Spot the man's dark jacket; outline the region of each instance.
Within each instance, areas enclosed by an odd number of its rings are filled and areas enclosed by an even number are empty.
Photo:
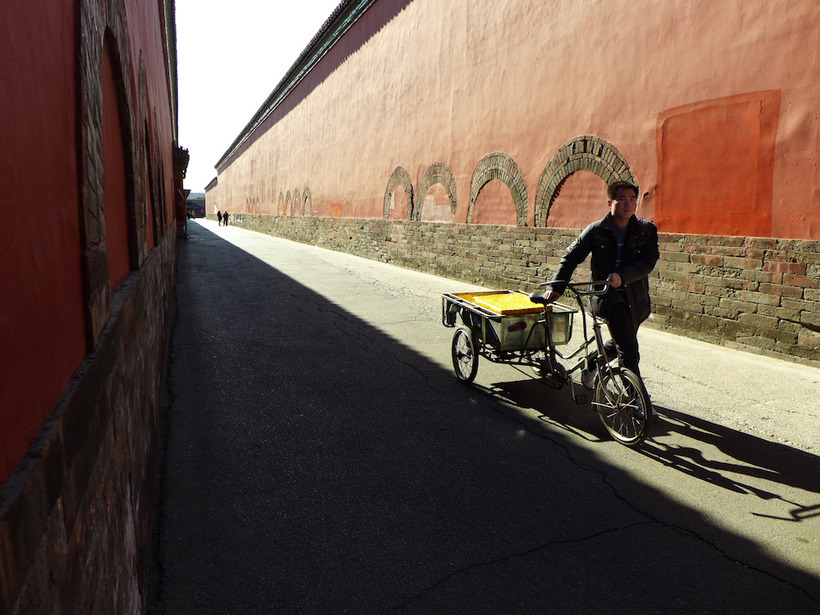
[[[659,256],[657,229],[654,224],[633,215],[630,219],[619,271],[633,323],[636,327],[648,317],[651,309],[649,293],[648,275],[654,268]],[[562,294],[576,267],[591,254],[591,270],[592,280],[601,281],[616,270],[617,242],[615,232],[616,227],[612,216],[609,212],[603,219],[589,225],[567,249],[553,278],[561,283],[553,285],[553,289]],[[606,318],[609,300],[616,291],[611,288],[605,296],[592,298],[599,315]]]

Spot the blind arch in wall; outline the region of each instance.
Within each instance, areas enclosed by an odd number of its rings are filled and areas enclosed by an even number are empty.
[[[451,216],[455,215],[457,206],[456,186],[454,178],[448,167],[442,163],[433,163],[425,172],[420,181],[419,186],[418,195],[411,209],[410,219],[420,221],[422,216],[422,211],[424,199],[429,189],[436,184],[441,184],[445,190],[449,198]]]
[[[629,181],[637,186],[638,182],[628,163],[611,143],[593,135],[583,135],[574,138],[567,142],[557,151],[541,174],[535,197],[535,227],[546,227],[550,209],[556,198],[564,181],[576,171],[585,170],[599,176],[608,184],[621,180]]]
[[[488,183],[494,179],[502,181],[510,190],[516,210],[517,226],[526,226],[528,193],[525,181],[518,165],[513,158],[502,152],[495,152],[485,156],[476,166],[471,183],[471,194],[467,220],[468,224],[472,222],[473,210],[481,189]]]
[[[408,202],[409,214],[410,219],[413,220],[414,200],[412,182],[409,173],[402,166],[397,166],[392,173],[387,185],[384,198],[383,209],[383,215],[384,219],[389,219],[390,205],[396,188],[401,187],[404,191]]]

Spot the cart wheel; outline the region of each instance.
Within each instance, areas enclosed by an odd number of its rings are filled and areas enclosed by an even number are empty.
[[[454,334],[452,344],[452,357],[455,374],[462,381],[466,383],[472,382],[477,374],[479,357],[477,341],[472,331],[466,327],[459,327]]]
[[[605,371],[603,377],[596,385],[594,404],[601,420],[613,439],[627,446],[637,446],[649,435],[652,422],[652,408],[648,400],[640,378],[629,369],[621,368],[610,368]]]

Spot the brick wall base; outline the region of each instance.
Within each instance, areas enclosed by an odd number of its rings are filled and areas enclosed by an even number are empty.
[[[133,272],[112,297],[112,314],[93,353],[89,354],[19,467],[0,492],[0,613],[144,613],[146,602],[161,415],[174,293],[176,236],[169,231],[137,272]]]
[[[652,278],[653,314],[647,325],[704,341],[820,367],[820,241],[695,235],[660,234],[661,257]],[[580,231],[568,229],[455,224],[344,218],[297,217],[239,214],[232,216],[231,223],[251,230],[489,287],[527,289],[550,277],[567,246]],[[587,277],[588,266],[579,267],[576,279]]]

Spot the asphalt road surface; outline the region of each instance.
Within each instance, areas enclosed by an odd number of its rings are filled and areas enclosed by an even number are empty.
[[[176,317],[172,340],[165,436],[149,613],[175,614],[332,613],[779,613],[820,613],[820,370],[701,343],[642,328],[643,376],[664,418],[638,451],[613,443],[588,404],[574,404],[567,390],[553,391],[525,370],[482,362],[474,385],[463,385],[453,375],[450,353],[451,330],[440,324],[441,293],[471,290],[473,286],[204,221],[189,224],[190,239],[179,246]]]

